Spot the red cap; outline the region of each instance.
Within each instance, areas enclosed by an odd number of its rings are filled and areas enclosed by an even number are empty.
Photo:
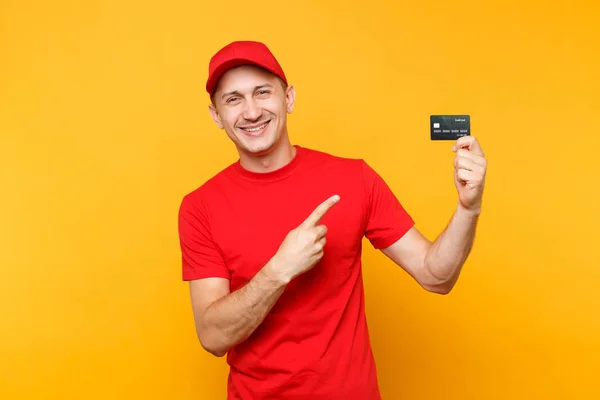
[[[287,85],[287,80],[282,68],[274,56],[264,43],[252,41],[236,41],[227,45],[221,49],[211,58],[209,66],[209,74],[206,86],[207,93],[212,96],[218,81],[225,72],[232,68],[243,65],[255,65],[263,68],[280,77]]]

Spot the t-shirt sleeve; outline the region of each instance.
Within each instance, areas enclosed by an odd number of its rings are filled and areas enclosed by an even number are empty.
[[[179,211],[178,223],[178,227],[182,260],[182,277],[184,281],[213,277],[220,277],[230,279],[229,271],[219,250],[212,239],[206,207],[199,201],[192,199],[188,195],[183,198]]]
[[[387,184],[378,173],[365,162],[362,160],[362,169],[366,198],[366,224],[365,235],[376,249],[380,249],[388,247],[402,237],[410,228],[414,226],[414,222],[412,218],[404,208],[398,199]]]

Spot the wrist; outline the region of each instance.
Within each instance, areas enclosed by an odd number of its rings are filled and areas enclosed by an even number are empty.
[[[457,213],[471,218],[478,218],[481,213],[481,205],[474,207],[467,208],[462,205],[463,204],[459,202],[457,208]]]
[[[292,277],[287,276],[283,271],[285,271],[285,268],[283,268],[280,260],[279,260],[275,254],[268,262],[263,269],[263,271],[267,278],[270,282],[277,286],[285,286],[291,281]]]

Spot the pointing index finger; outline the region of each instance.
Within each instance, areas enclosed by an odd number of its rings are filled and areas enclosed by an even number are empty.
[[[315,226],[319,223],[322,218],[340,199],[340,195],[334,195],[326,200],[317,207],[309,216],[304,222],[304,226]]]

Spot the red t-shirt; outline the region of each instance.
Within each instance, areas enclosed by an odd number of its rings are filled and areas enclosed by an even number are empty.
[[[249,338],[227,352],[227,361],[231,368],[228,381],[228,399],[380,400],[380,395],[365,314],[361,259],[362,238],[366,237],[376,249],[385,248],[403,236],[413,225],[413,221],[381,177],[362,160],[338,157],[296,145],[297,152],[292,161],[277,171],[266,173],[253,173],[242,168],[238,160],[182,199],[179,217],[179,229],[183,266],[183,281],[213,277],[229,278],[232,292],[249,281],[274,255],[287,234],[309,216],[319,204],[334,194],[339,194],[341,199],[320,221],[329,228],[323,258],[315,267],[291,282],[262,323]]]

